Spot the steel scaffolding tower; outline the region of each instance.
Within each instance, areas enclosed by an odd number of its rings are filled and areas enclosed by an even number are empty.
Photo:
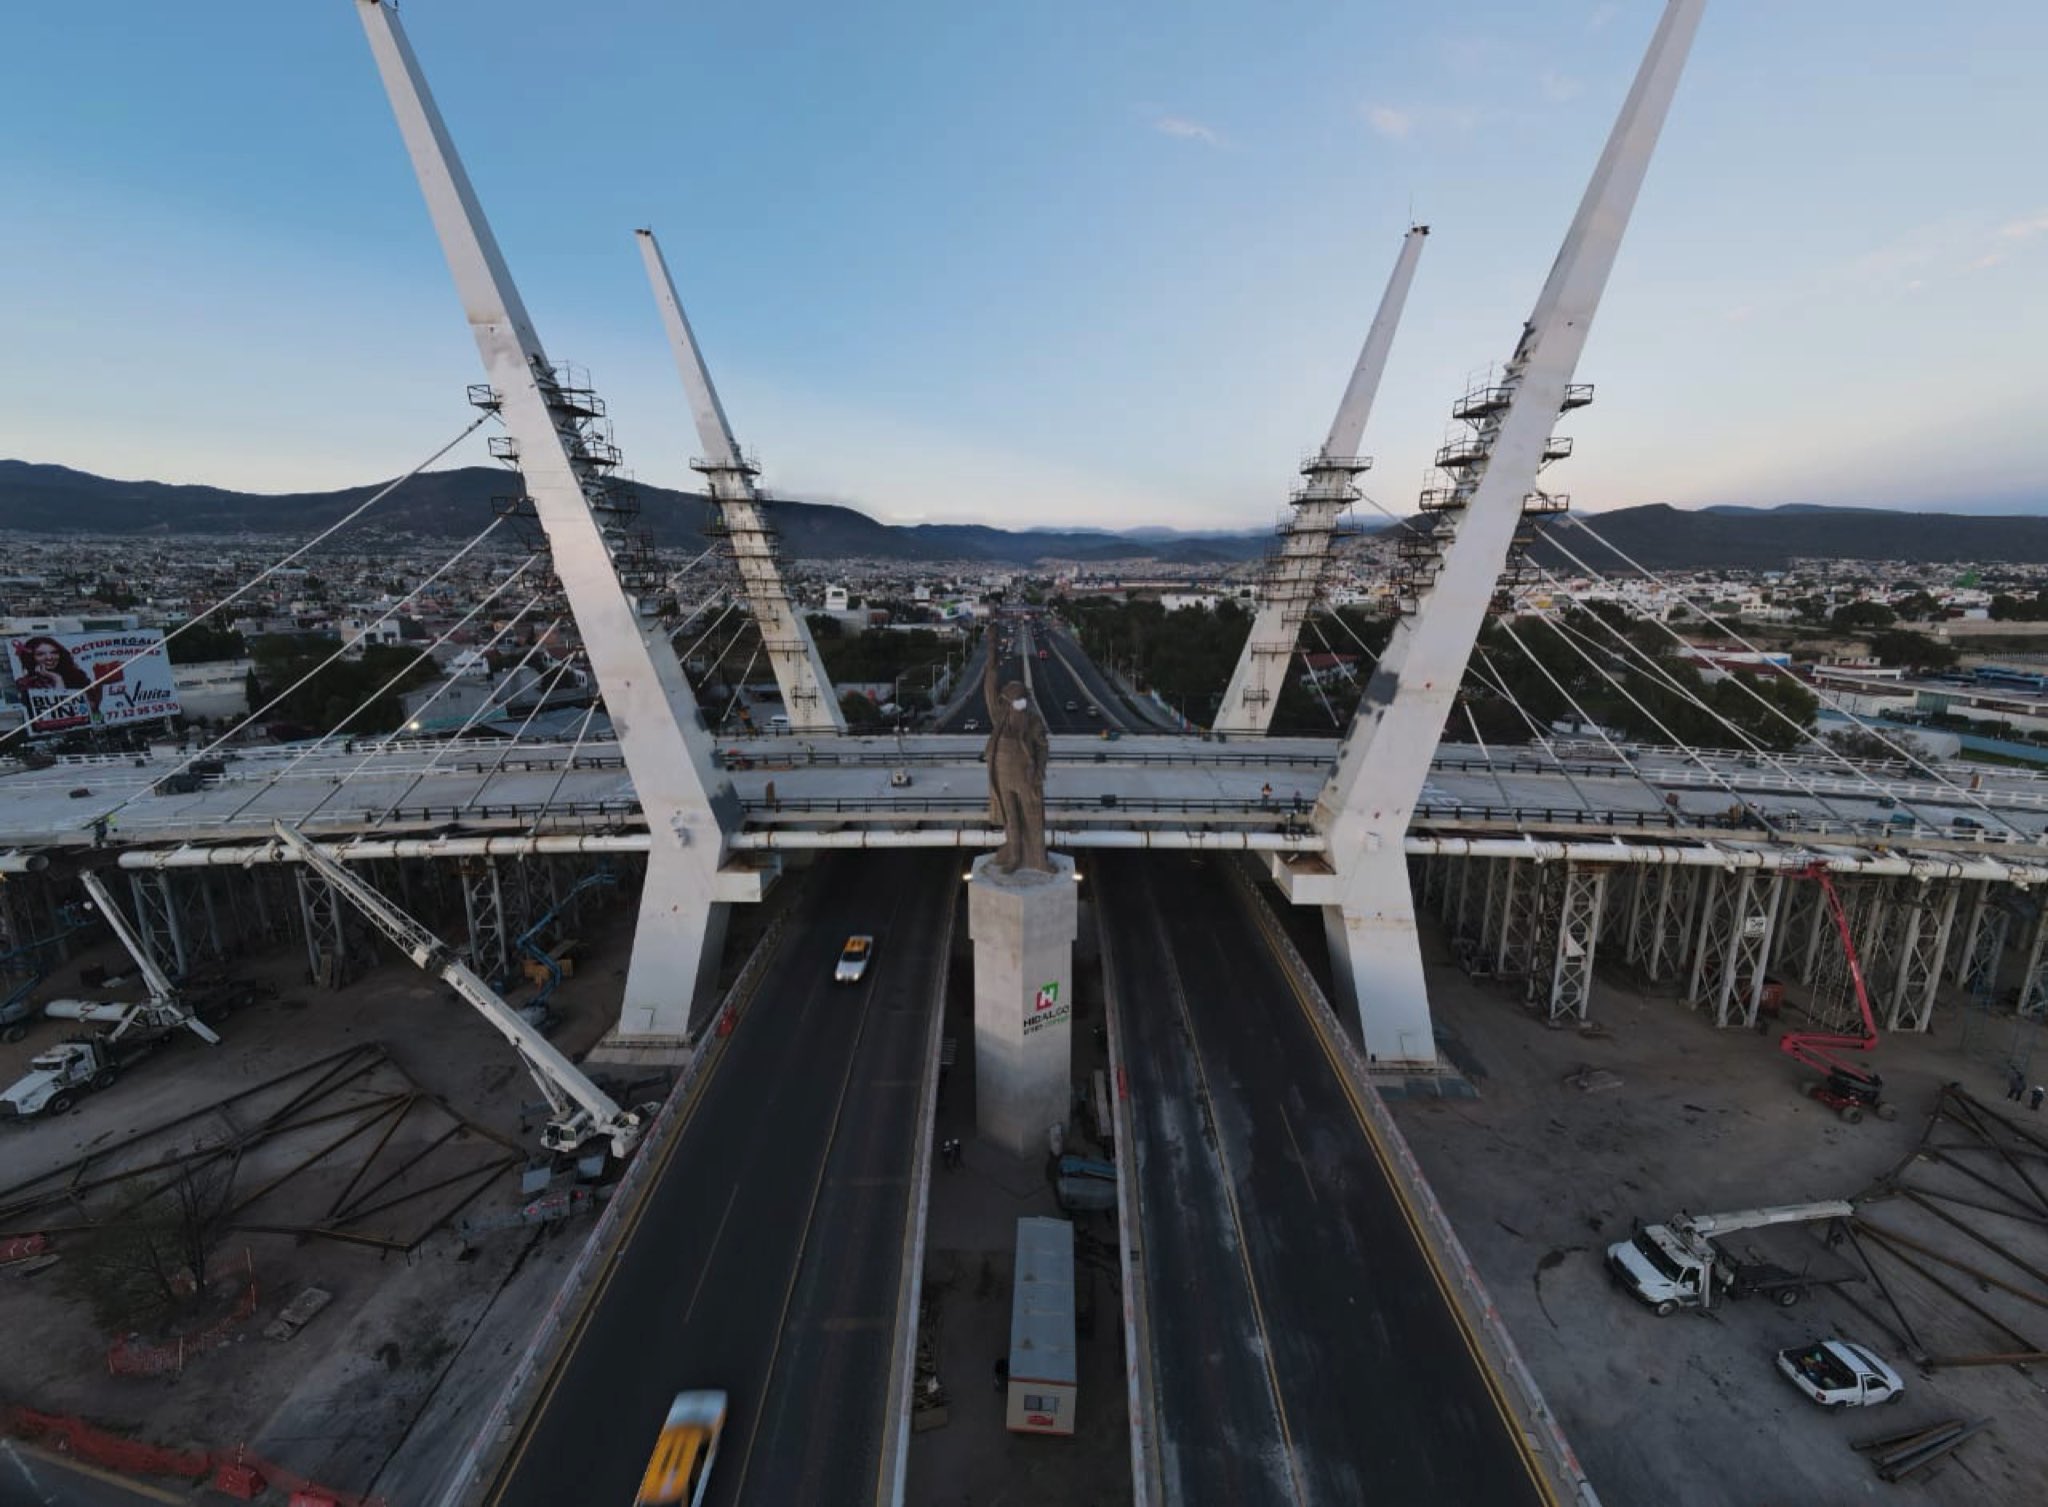
[[[1323,447],[1300,466],[1306,482],[1289,498],[1294,510],[1261,574],[1257,614],[1213,724],[1219,732],[1262,735],[1268,728],[1305,620],[1322,592],[1331,549],[1344,516],[1361,495],[1355,480],[1372,462],[1358,451],[1429,227],[1417,225],[1407,232],[1391,278]]]
[[[689,464],[705,477],[719,515],[712,531],[726,541],[780,689],[791,731],[802,733],[845,732],[844,717],[805,620],[790,597],[778,567],[773,532],[761,513],[764,495],[754,483],[760,467],[736,442],[653,231],[641,228],[636,237],[682,379],[703,454]]]

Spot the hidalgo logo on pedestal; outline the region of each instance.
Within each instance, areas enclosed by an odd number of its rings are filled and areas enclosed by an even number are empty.
[[[1061,984],[1055,980],[1044,983],[1039,987],[1023,1024],[1024,1033],[1028,1035],[1041,1028],[1067,1018],[1071,1007],[1061,1002]]]

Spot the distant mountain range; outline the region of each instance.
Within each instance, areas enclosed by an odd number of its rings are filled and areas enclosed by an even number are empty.
[[[109,479],[60,466],[0,459],[0,530],[144,537],[177,534],[273,533],[305,537],[334,522],[377,491],[383,483],[319,493],[256,494],[211,487]],[[1269,532],[1181,535],[1170,531],[1008,530],[976,525],[888,525],[838,504],[777,500],[764,506],[786,556],[797,559],[892,559],[1026,565],[1049,557],[1084,562],[1150,558],[1162,564],[1214,564],[1255,558],[1267,547]],[[419,536],[467,538],[490,520],[493,499],[510,491],[510,473],[485,467],[422,473],[368,513],[358,528]],[[639,489],[644,524],[659,545],[699,548],[711,505],[705,496],[642,484]]]
[[[1860,558],[1929,563],[2048,563],[2048,517],[1939,514],[1801,505],[1763,509],[1726,504],[1692,511],[1654,504],[1593,515],[1589,521],[1612,544],[1651,569],[1782,569],[1794,558]],[[374,493],[380,484],[319,493],[255,494],[210,487],[108,479],[59,466],[0,459],[0,530],[144,537],[177,534],[271,533],[304,538],[333,522]],[[889,525],[843,505],[771,500],[765,508],[788,558],[971,561],[1022,566],[1050,558],[1081,562],[1148,559],[1163,565],[1209,565],[1257,558],[1272,540],[1268,530],[1212,533],[1145,527],[1127,531],[1006,529],[977,525]],[[491,517],[491,499],[508,491],[510,474],[486,467],[423,473],[367,514],[359,528],[391,535],[467,538]],[[642,518],[658,544],[696,548],[711,507],[704,495],[641,485]],[[1627,568],[1585,533],[1566,526],[1557,541],[1602,572]],[[1538,544],[1538,557],[1553,568],[1572,568],[1556,545]]]
[[[1979,563],[2048,564],[2048,517],[1968,515],[1802,505],[1766,509],[1728,506],[1686,511],[1660,503],[1590,515],[1587,521],[1603,538],[1647,567],[1660,570],[1783,569],[1795,558],[1884,560],[1941,565]],[[1587,533],[1567,525],[1555,530],[1557,543],[1603,573],[1628,569],[1623,561],[1599,546]],[[1557,545],[1538,544],[1536,557],[1552,567],[1573,568]]]

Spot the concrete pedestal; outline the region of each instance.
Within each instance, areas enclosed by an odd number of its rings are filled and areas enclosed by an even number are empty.
[[[970,934],[974,945],[977,1133],[984,1139],[1020,1157],[1037,1157],[1047,1152],[1049,1127],[1069,1119],[1071,1073],[1072,959],[1078,911],[1072,858],[1048,853],[1054,872],[1003,874],[992,870],[990,854],[974,862],[969,887]]]

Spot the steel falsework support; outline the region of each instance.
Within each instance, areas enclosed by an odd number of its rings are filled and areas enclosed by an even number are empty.
[[[1342,516],[1360,495],[1353,479],[1371,464],[1360,452],[1365,429],[1429,228],[1417,225],[1407,231],[1391,277],[1323,447],[1301,467],[1306,483],[1292,496],[1293,511],[1277,551],[1267,563],[1254,622],[1212,726],[1218,732],[1261,735],[1268,730],[1304,622],[1320,592],[1335,532]]]
[[[1531,1000],[1546,1004],[1549,1022],[1589,1019],[1595,956],[1605,914],[1605,891],[1610,879],[1608,867],[1570,863],[1551,867],[1563,871],[1554,877],[1558,893],[1554,910],[1547,914],[1550,933],[1546,972],[1531,974]]]
[[[134,872],[130,876],[140,939],[152,962],[174,981],[191,973],[192,955],[177,893],[167,874]]]
[[[693,998],[713,981],[723,942],[724,901],[759,897],[761,874],[725,873],[728,837],[741,817],[729,784],[714,774],[709,735],[700,724],[695,698],[651,602],[629,598],[591,501],[596,479],[578,430],[591,410],[588,396],[559,380],[526,310],[393,8],[379,0],[357,0],[357,6],[488,375],[490,396],[516,447],[520,470],[651,831],[648,868],[620,1020],[619,1040],[659,1047],[681,1047],[687,1040]]]
[[[1930,1028],[1960,891],[1957,881],[1944,881],[1936,889],[1933,882],[1918,884],[1902,900],[1903,922],[1886,1026],[1890,1030],[1926,1031]]]
[[[796,608],[783,582],[755,483],[758,467],[744,454],[735,439],[653,231],[640,228],[636,237],[687,395],[702,454],[690,465],[706,477],[751,610],[776,678],[792,733],[846,732],[845,719],[805,619]]]
[[[1692,1004],[1712,1006],[1717,1027],[1755,1027],[1762,998],[1784,883],[1782,872],[1711,870],[1703,909],[1689,995]]]
[[[1415,592],[1415,611],[1401,621],[1363,696],[1334,773],[1317,803],[1316,822],[1328,841],[1327,874],[1275,861],[1275,877],[1298,902],[1323,904],[1338,994],[1360,1012],[1366,1053],[1383,1064],[1435,1065],[1436,1052],[1404,853],[1406,833],[1465,669],[1546,456],[1554,456],[1552,424],[1567,407],[1571,382],[1706,1],[1670,0],[1539,298],[1499,384],[1489,392],[1483,453],[1466,457],[1456,516],[1439,519],[1440,562]]]

